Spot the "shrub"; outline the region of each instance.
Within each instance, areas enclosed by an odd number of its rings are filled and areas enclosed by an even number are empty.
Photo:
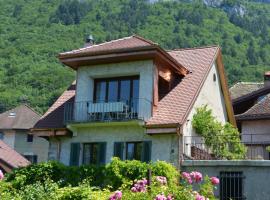
[[[245,158],[246,152],[246,147],[242,144],[240,139],[240,135],[237,129],[232,126],[231,124],[227,123],[224,125],[217,121],[213,115],[211,110],[206,105],[202,107],[198,108],[196,113],[193,117],[192,124],[197,133],[203,137],[205,141],[205,143],[211,150],[214,155],[219,158],[223,158],[231,160],[232,159],[241,159]]]

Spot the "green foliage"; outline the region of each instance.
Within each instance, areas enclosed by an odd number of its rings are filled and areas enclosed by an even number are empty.
[[[270,152],[270,146],[267,146],[266,149],[266,151]]]
[[[151,4],[146,0],[116,0],[112,1],[104,0],[100,1],[90,0],[37,0],[33,1],[25,0],[6,0],[0,2],[0,30],[1,34],[0,47],[0,111],[6,110],[20,103],[23,99],[40,112],[44,112],[75,78],[73,71],[67,68],[63,68],[56,57],[58,53],[83,46],[85,35],[92,33],[97,43],[130,35],[135,33],[152,40],[167,49],[219,44],[222,48],[224,61],[230,84],[240,81],[263,81],[262,74],[270,64],[270,57],[265,56],[270,54],[269,26],[270,18],[270,5],[245,1],[224,1],[221,8],[208,7],[197,1],[190,3],[178,1],[159,1]],[[233,6],[240,4],[244,7],[244,15],[235,12]]]
[[[7,174],[5,179],[0,182],[0,199],[7,200],[13,199],[14,200],[86,200],[90,199],[95,200],[108,200],[115,190],[121,190],[123,195],[122,199],[127,200],[153,200],[158,194],[173,195],[175,200],[191,200],[195,199],[195,191],[193,191],[193,187],[185,182],[179,184],[180,176],[179,171],[173,166],[165,162],[160,162],[147,164],[139,161],[124,161],[114,158],[111,163],[104,167],[100,166],[98,167],[104,174],[85,174],[79,180],[77,176],[82,176],[81,172],[87,169],[94,169],[90,166],[78,167],[65,167],[61,164],[54,162],[45,163],[29,166],[24,168],[18,169],[10,174]],[[207,175],[202,183],[195,183],[198,189],[198,192],[211,200],[215,199],[213,195],[213,187]],[[147,169],[152,169],[152,180],[150,186],[144,185],[146,192],[132,192],[131,188],[138,179],[142,179],[147,177]],[[72,186],[67,181],[64,185],[62,180],[68,177],[75,178],[78,182]],[[167,179],[167,183],[162,183],[158,181],[157,176],[165,176]],[[92,180],[93,176],[101,180],[97,188],[94,184]],[[18,180],[23,181],[18,185]]]
[[[197,109],[196,113],[193,117],[192,124],[197,133],[203,137],[207,146],[211,148],[212,153],[218,158],[235,159],[244,159],[246,152],[246,147],[241,143],[240,136],[238,130],[231,125],[232,124],[227,123],[223,125],[218,121],[215,118],[212,113],[212,110],[205,105]]]

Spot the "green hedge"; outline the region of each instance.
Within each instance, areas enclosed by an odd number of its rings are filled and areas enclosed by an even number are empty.
[[[45,163],[35,164],[22,168],[14,170],[12,173],[6,175],[6,181],[11,183],[14,188],[20,188],[27,185],[33,184],[37,182],[44,182],[47,180],[52,180],[53,182],[57,182],[59,186],[63,187],[68,186],[77,186],[81,183],[86,181],[90,183],[91,186],[99,187],[103,188],[109,186],[113,189],[117,189],[124,183],[128,183],[134,181],[132,180],[141,179],[147,177],[147,173],[148,169],[152,169],[152,176],[158,175],[167,177],[169,185],[170,184],[178,181],[179,173],[175,167],[162,161],[157,161],[159,162],[149,164],[134,160],[132,161],[122,161],[117,158],[113,158],[111,162],[105,166],[99,166],[91,165],[75,167],[66,166],[60,163],[53,161]]]

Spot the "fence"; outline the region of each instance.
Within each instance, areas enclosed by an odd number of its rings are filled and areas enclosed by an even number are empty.
[[[135,119],[140,119],[144,120],[150,118],[152,111],[152,103],[145,99],[137,98],[135,99],[110,102],[104,102],[99,101],[97,102],[87,101],[71,103],[65,105],[64,110],[64,123],[79,122],[99,122],[123,121]]]
[[[213,153],[213,149],[205,144],[205,140],[203,137],[199,136],[184,136],[183,139],[183,152],[186,160],[221,160],[225,158],[219,157]],[[243,134],[238,137],[242,140],[241,141],[240,143],[245,145],[247,148],[246,158],[244,159],[257,160],[269,160],[270,156],[270,154],[267,148],[270,144],[270,134]],[[229,138],[228,138],[228,142],[225,142],[223,145],[228,145],[229,149],[231,144]],[[229,137],[227,136],[217,136],[219,137]]]

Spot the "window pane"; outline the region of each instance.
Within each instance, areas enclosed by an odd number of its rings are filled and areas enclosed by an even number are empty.
[[[83,164],[90,164],[90,163],[91,157],[90,159],[91,151],[91,144],[84,144],[83,155]]]
[[[97,82],[96,85],[96,102],[104,102],[106,97],[106,82],[104,81],[100,81],[102,82]]]
[[[4,135],[1,131],[0,133],[0,140],[3,140],[4,139]]]
[[[133,143],[127,143],[127,159],[129,160],[133,160],[134,158],[134,152],[135,144]]]
[[[111,81],[109,82],[108,95],[108,100],[109,102],[113,102],[117,101],[118,97],[118,81]]]
[[[128,102],[130,99],[130,80],[122,80],[120,83],[121,86],[119,87],[121,88],[120,95],[120,100],[123,101]]]
[[[136,147],[135,150],[136,148],[135,157],[134,159],[138,160],[142,160],[142,151],[143,147],[142,143],[136,143]]]
[[[92,144],[92,149],[91,147],[92,150],[91,155],[91,159],[90,163],[93,164],[98,164],[98,144],[94,143],[96,144]]]
[[[135,114],[136,113],[138,112],[139,96],[139,80],[133,80],[133,85],[132,100],[132,110]]]
[[[133,80],[133,92],[132,97],[135,98],[139,98],[139,80],[137,79],[135,80]]]

